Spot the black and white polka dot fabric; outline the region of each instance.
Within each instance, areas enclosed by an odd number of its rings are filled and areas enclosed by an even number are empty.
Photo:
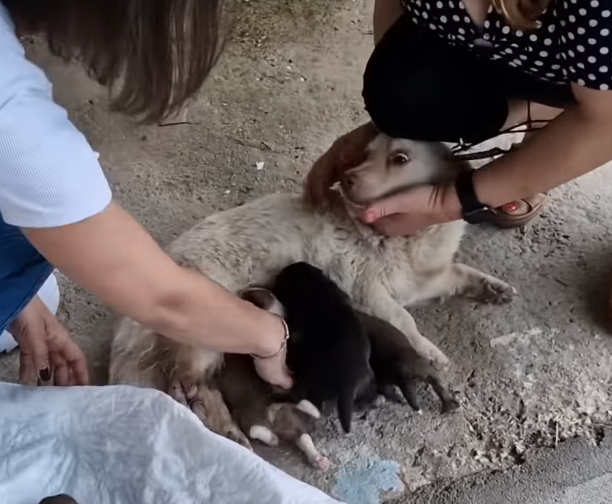
[[[528,32],[512,29],[501,14],[491,7],[483,27],[474,24],[461,0],[403,0],[413,22],[433,31],[452,45],[464,47],[483,57],[517,68],[539,79],[565,84],[570,82],[600,90],[612,90],[612,0],[555,0],[539,20],[537,28]]]

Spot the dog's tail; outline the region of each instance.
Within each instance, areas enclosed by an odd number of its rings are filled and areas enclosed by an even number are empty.
[[[355,393],[355,388],[351,386],[347,386],[342,389],[337,400],[337,406],[340,423],[345,433],[349,433],[351,429],[352,412],[353,412]]]

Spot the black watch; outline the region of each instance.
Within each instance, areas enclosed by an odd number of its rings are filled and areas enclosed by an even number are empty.
[[[494,212],[491,208],[481,202],[476,195],[473,182],[473,175],[475,170],[472,169],[461,173],[457,178],[455,182],[455,187],[457,195],[462,207],[463,220],[471,224],[479,224],[488,220]]]

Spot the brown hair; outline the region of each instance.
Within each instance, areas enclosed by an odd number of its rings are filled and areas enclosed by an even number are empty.
[[[114,90],[112,104],[115,109],[130,114],[142,116],[146,120],[157,121],[175,112],[198,91],[217,61],[224,43],[222,20],[223,0],[2,0],[18,24],[28,30],[36,30],[46,37],[51,51],[67,60],[74,59],[80,61],[95,79]]]
[[[528,30],[537,27],[537,21],[552,2],[554,0],[492,0],[492,4],[497,11],[504,15],[510,25],[518,29]]]

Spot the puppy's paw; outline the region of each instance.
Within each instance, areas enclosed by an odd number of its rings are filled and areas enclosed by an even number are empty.
[[[265,444],[269,446],[278,446],[279,442],[278,436],[268,428],[264,426],[258,425],[253,425],[250,429],[249,434],[250,438],[258,440]]]
[[[319,455],[314,458],[315,459],[310,460],[310,463],[316,468],[324,472],[328,471],[331,467],[331,461],[326,457],[320,454]]]
[[[254,451],[250,442],[244,434],[237,426],[233,425],[228,425],[221,434],[228,439],[244,447],[253,452]]]
[[[452,398],[451,399],[445,400],[442,402],[441,413],[444,414],[448,414],[452,413],[456,411],[460,408],[460,404],[456,399]]]
[[[495,278],[491,277],[482,280],[478,289],[475,290],[472,297],[477,301],[484,304],[502,305],[512,302],[518,295],[518,291],[513,287],[507,283]]]

